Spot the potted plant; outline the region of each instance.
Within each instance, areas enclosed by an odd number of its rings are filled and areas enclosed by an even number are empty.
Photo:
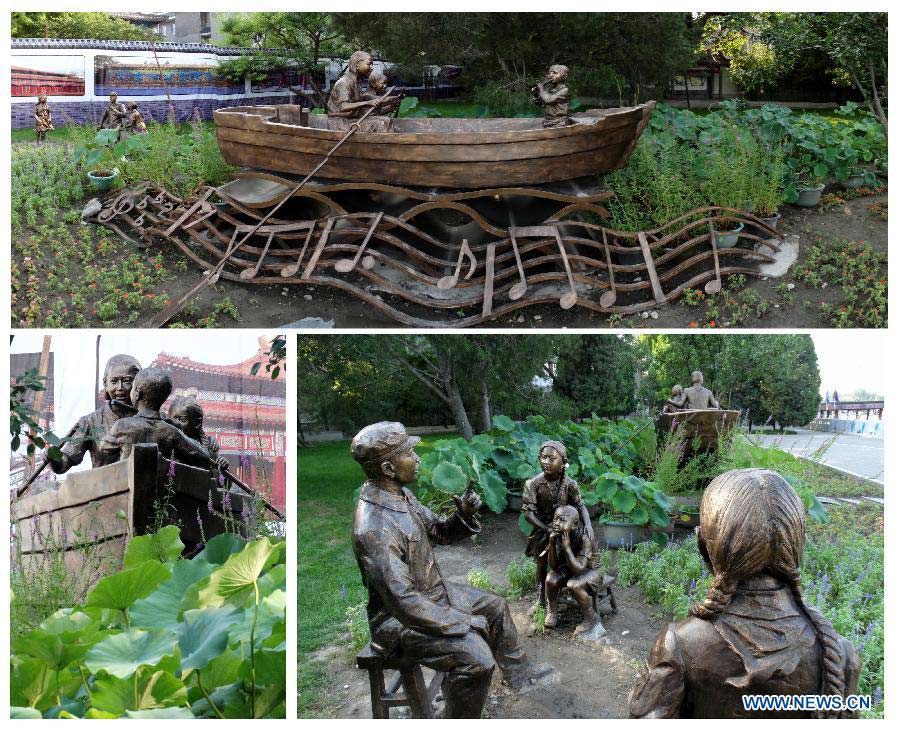
[[[600,518],[603,528],[603,540],[608,548],[629,548],[646,539],[647,528],[665,530],[670,529],[672,521],[668,513],[672,505],[671,499],[656,488],[654,484],[634,475],[626,475],[616,471],[609,471],[595,481],[596,494],[607,510]],[[667,540],[667,534],[657,531],[649,537],[664,544]]]
[[[677,513],[675,523],[677,526],[685,529],[693,529],[699,525],[699,514],[700,512],[699,505],[685,504],[680,504],[676,506]]]
[[[80,163],[83,159],[88,170],[87,175],[91,185],[95,189],[102,192],[111,189],[116,183],[120,176],[119,165],[130,154],[138,153],[146,148],[146,142],[145,135],[132,135],[123,140],[119,141],[119,130],[113,129],[100,129],[93,139],[77,150],[74,163]]]
[[[801,207],[815,207],[819,202],[825,186],[824,181],[829,171],[828,164],[810,151],[806,149],[801,156],[787,160],[788,173],[792,182],[785,189],[784,197],[785,201]]]

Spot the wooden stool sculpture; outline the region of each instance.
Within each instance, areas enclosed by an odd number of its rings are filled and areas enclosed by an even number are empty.
[[[356,656],[357,667],[368,671],[370,687],[373,719],[390,719],[390,707],[408,706],[412,718],[434,718],[432,702],[441,690],[445,674],[441,672],[436,672],[430,683],[426,684],[422,671],[421,664],[413,662],[393,661],[384,658],[373,649],[368,643]],[[385,670],[395,670],[397,674],[386,688],[384,674]]]

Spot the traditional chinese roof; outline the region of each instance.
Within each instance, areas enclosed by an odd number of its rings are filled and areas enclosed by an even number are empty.
[[[11,38],[11,49],[86,49],[116,51],[151,51],[151,44],[146,41],[121,40],[73,39],[17,38]],[[225,56],[243,55],[252,52],[256,52],[255,49],[216,46],[211,44],[191,43],[170,43],[160,42],[152,45],[159,52],[201,53]]]
[[[261,425],[276,426],[276,430],[283,430],[285,426],[286,408],[282,406],[278,406],[249,403],[212,401],[205,399],[201,396],[196,399],[204,411],[204,426],[208,427],[214,421],[222,422],[231,421],[241,423],[251,429],[257,422]]]
[[[271,375],[265,369],[268,358],[264,350],[261,348],[254,356],[238,363],[227,365],[219,365],[204,363],[194,360],[187,356],[180,357],[162,352],[154,360],[150,367],[158,367],[163,369],[212,374],[238,376],[244,379],[250,379],[266,381],[272,381]],[[250,373],[255,363],[261,364],[255,376]],[[275,382],[284,380],[284,373],[283,368]]]

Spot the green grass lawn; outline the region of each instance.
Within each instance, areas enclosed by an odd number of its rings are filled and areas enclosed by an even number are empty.
[[[329,714],[329,707],[321,705],[322,688],[328,685],[329,679],[322,662],[310,660],[311,655],[321,648],[335,643],[346,630],[345,617],[347,608],[367,599],[351,547],[351,527],[356,492],[365,479],[361,467],[351,458],[348,440],[321,444],[298,450],[298,716],[311,718],[313,706],[316,717]],[[416,450],[420,456],[432,449],[435,441],[454,435],[443,434],[425,435]]]

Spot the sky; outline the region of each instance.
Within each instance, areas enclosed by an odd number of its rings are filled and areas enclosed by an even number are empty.
[[[817,355],[822,384],[822,391],[832,392],[837,389],[842,399],[847,400],[856,389],[864,389],[872,393],[884,395],[887,388],[886,373],[883,363],[885,353],[883,344],[886,337],[886,331],[852,330],[824,330],[811,333]]]

